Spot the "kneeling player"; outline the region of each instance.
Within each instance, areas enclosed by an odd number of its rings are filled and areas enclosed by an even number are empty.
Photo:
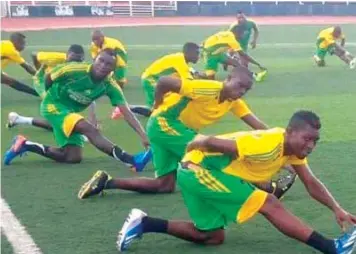
[[[272,195],[257,189],[249,183],[268,180],[279,170],[280,166],[287,163],[292,165],[306,188],[310,196],[333,211],[336,219],[340,226],[344,227],[345,223],[356,224],[356,217],[343,209],[335,200],[323,184],[313,174],[307,163],[306,157],[312,152],[319,138],[319,132],[321,125],[317,115],[309,111],[299,111],[293,115],[286,129],[278,128],[267,130],[234,133],[217,137],[209,136],[199,136],[186,147],[188,152],[185,156],[178,171],[177,180],[192,222],[160,219],[151,217],[142,211],[137,209],[132,210],[121,230],[118,237],[117,246],[120,251],[126,250],[133,241],[146,233],[162,233],[199,244],[212,245],[218,245],[223,243],[225,239],[224,227],[230,222],[244,223],[258,213],[262,215],[276,228],[284,234],[324,253],[333,254],[351,254],[356,242],[356,226],[352,227],[351,232],[336,239],[329,239],[318,233],[287,210],[279,200]]]
[[[356,65],[356,58],[352,55],[344,48],[346,40],[344,34],[343,34],[340,26],[335,26],[323,30],[319,33],[317,41],[317,50],[314,56],[314,59],[318,66],[321,67],[325,66],[325,58],[326,54],[335,55],[347,64],[349,65],[350,69],[354,69]],[[335,41],[341,40],[340,45]]]

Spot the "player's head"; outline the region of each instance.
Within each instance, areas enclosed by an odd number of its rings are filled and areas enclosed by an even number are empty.
[[[72,44],[69,48],[67,52],[66,61],[69,62],[80,62],[84,61],[84,50],[82,46],[77,44]]]
[[[98,47],[102,47],[102,46],[104,42],[104,35],[102,31],[98,30],[94,30],[92,33],[92,42]]]
[[[183,47],[183,51],[186,61],[192,63],[197,63],[199,59],[200,49],[199,45],[195,44],[197,43],[188,42],[186,43],[185,43]]]
[[[335,26],[333,32],[333,36],[336,38],[340,38],[342,34],[342,30],[340,26]]]
[[[16,50],[20,51],[24,50],[26,42],[26,36],[21,33],[12,33],[10,36],[10,40],[13,44],[16,49]]]
[[[237,12],[236,18],[239,24],[242,24],[246,22],[246,17],[244,13],[240,10],[240,11]]]
[[[317,142],[319,139],[319,132],[321,128],[321,123],[319,118],[314,112],[305,110],[300,110],[293,114],[290,120],[286,130],[286,144],[291,153],[296,156],[300,159],[307,157],[312,151],[315,147]]]
[[[101,80],[105,78],[115,69],[116,65],[116,54],[114,50],[108,49],[104,49],[106,50],[101,51],[95,59],[93,65],[92,69],[93,77],[98,80]]]
[[[251,89],[253,82],[253,76],[252,72],[248,70],[249,69],[243,66],[238,66],[240,67],[234,67],[224,82],[224,87],[222,90],[222,95],[224,100],[228,100],[231,101],[236,100],[244,95],[250,89]]]

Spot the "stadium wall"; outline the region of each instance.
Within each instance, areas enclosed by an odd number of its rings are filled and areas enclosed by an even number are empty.
[[[315,1],[316,2],[286,1],[263,2],[255,1],[248,2],[220,1],[177,1],[177,7],[175,10],[157,9],[153,9],[153,16],[165,17],[170,16],[230,16],[235,14],[237,10],[243,10],[248,16],[356,16],[356,1],[335,2]],[[83,17],[114,16],[119,7],[115,6],[115,11],[112,6],[78,6],[62,5],[40,6],[16,5],[11,5],[9,11],[10,17],[49,17],[66,16]]]

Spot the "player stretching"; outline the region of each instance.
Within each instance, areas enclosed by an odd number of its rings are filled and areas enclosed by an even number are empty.
[[[356,65],[356,58],[347,51],[344,47],[346,42],[345,37],[340,26],[335,26],[322,30],[319,34],[317,40],[317,49],[315,54],[313,58],[318,66],[321,67],[325,66],[325,57],[328,52],[331,55],[335,54],[337,56],[343,61],[349,65],[350,69],[354,69]],[[341,40],[340,44],[337,43],[338,40]]]
[[[195,64],[199,59],[199,45],[189,42],[183,46],[183,52],[176,53],[167,55],[160,58],[152,63],[143,73],[141,77],[141,83],[142,83],[145,95],[147,107],[141,106],[134,106],[130,107],[133,112],[149,117],[154,103],[155,88],[158,81],[160,77],[165,76],[171,76],[180,78],[185,79],[189,78],[192,79],[192,75],[190,72],[190,68],[188,64],[191,63]]]
[[[32,58],[35,66],[38,70],[33,77],[33,84],[36,91],[40,96],[43,100],[46,94],[45,87],[45,75],[49,73],[53,68],[59,64],[62,64],[66,62],[82,62],[84,59],[84,50],[81,45],[73,44],[68,49],[67,53],[59,52],[36,52],[32,54]],[[52,130],[52,126],[45,120],[40,118],[34,117],[28,117],[20,115],[15,112],[10,112],[8,118],[7,128],[11,128],[17,125],[30,125],[42,128],[49,130]],[[93,102],[89,108],[90,122],[95,126],[97,126],[97,122],[94,110]]]
[[[8,166],[14,158],[28,151],[54,160],[58,162],[71,163],[79,163],[82,159],[82,152],[83,140],[82,135],[85,135],[94,146],[103,152],[136,168],[137,171],[141,171],[150,158],[150,152],[141,153],[135,156],[130,155],[101,135],[98,129],[85,120],[79,113],[89,106],[93,101],[104,95],[108,96],[113,106],[118,106],[122,111],[126,120],[140,136],[144,145],[148,147],[148,141],[145,133],[142,127],[128,107],[121,89],[110,74],[116,68],[116,56],[114,52],[105,50],[99,53],[93,64],[83,63],[69,63],[56,67],[46,78],[47,93],[41,104],[41,115],[50,123],[53,128],[54,135],[59,148],[55,147],[51,147],[29,141],[22,136],[17,136],[14,140],[12,146],[5,154],[4,163]]]
[[[92,34],[92,41],[90,50],[92,58],[95,59],[99,52],[105,49],[111,49],[115,51],[117,58],[116,67],[114,71],[114,78],[122,88],[127,82],[126,74],[127,72],[127,64],[128,58],[126,49],[120,41],[116,39],[104,36],[103,32],[99,30],[95,30]],[[117,106],[113,111],[111,117],[113,119],[117,119],[123,115]]]
[[[215,76],[219,68],[219,64],[237,67],[241,64],[239,60],[231,56],[236,54],[243,60],[241,61],[252,63],[259,67],[262,71],[255,75],[256,81],[262,81],[266,74],[266,69],[257,62],[245,52],[244,52],[239,43],[236,39],[238,36],[238,29],[234,29],[233,32],[229,31],[225,31],[219,32],[207,38],[203,43],[203,53],[205,64],[205,72],[206,76],[210,79],[215,79]]]
[[[121,189],[145,193],[169,193],[174,192],[178,165],[184,155],[187,144],[195,138],[199,130],[216,122],[229,112],[240,118],[247,124],[255,129],[265,129],[268,127],[254,115],[247,106],[240,98],[251,88],[253,82],[252,73],[246,68],[241,66],[233,69],[227,79],[223,82],[207,80],[199,80],[179,79],[167,77],[162,78],[157,82],[156,91],[155,102],[158,106],[153,112],[147,123],[147,132],[153,154],[153,161],[156,178],[142,178],[124,179],[120,178],[114,179],[103,171],[99,171],[86,183],[82,187],[77,196],[82,199],[98,194],[105,189]]]
[[[16,90],[30,94],[35,96],[39,96],[38,95],[35,90],[24,84],[7,75],[3,70],[6,68],[9,63],[16,63],[26,70],[29,74],[34,75],[36,71],[33,67],[28,64],[20,54],[20,52],[24,50],[26,42],[25,40],[26,38],[23,34],[19,33],[14,33],[10,35],[10,40],[1,41],[1,83],[7,85],[12,88]]]
[[[274,227],[287,236],[297,240],[323,253],[332,254],[351,254],[356,242],[356,226],[352,227],[350,233],[335,239],[325,237],[304,223],[285,208],[281,202],[272,195],[257,189],[247,182],[268,180],[278,171],[281,165],[290,163],[299,176],[310,196],[328,208],[333,212],[338,224],[344,229],[345,223],[356,224],[356,217],[343,209],[336,201],[321,181],[316,178],[307,163],[306,157],[311,153],[319,139],[319,132],[321,125],[317,115],[309,111],[299,111],[293,115],[286,129],[281,128],[259,131],[239,132],[217,137],[209,136],[199,136],[187,146],[188,152],[185,156],[178,171],[177,181],[192,222],[162,219],[151,217],[142,211],[134,208],[127,218],[118,236],[117,246],[120,251],[126,250],[134,240],[147,233],[162,233],[195,243],[207,245],[218,245],[223,243],[225,239],[224,229],[229,222],[242,223],[246,222],[258,213],[264,216]]]

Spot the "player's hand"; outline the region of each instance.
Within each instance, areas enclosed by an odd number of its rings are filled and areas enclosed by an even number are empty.
[[[347,225],[356,225],[356,216],[349,213],[343,209],[341,207],[334,212],[336,220],[339,225],[342,229],[344,231],[346,231],[347,227]]]
[[[146,149],[149,149],[150,144],[148,139],[146,135],[145,137],[142,138],[141,141],[143,145]]]
[[[251,48],[254,49],[256,48],[257,42],[256,41],[252,41],[250,44]]]
[[[194,139],[194,140],[189,143],[188,144],[186,149],[188,152],[193,150],[198,149],[204,151],[204,149],[206,142],[209,137],[204,135],[198,134]]]
[[[261,71],[263,71],[267,70],[267,68],[261,65],[257,66],[259,67]]]

